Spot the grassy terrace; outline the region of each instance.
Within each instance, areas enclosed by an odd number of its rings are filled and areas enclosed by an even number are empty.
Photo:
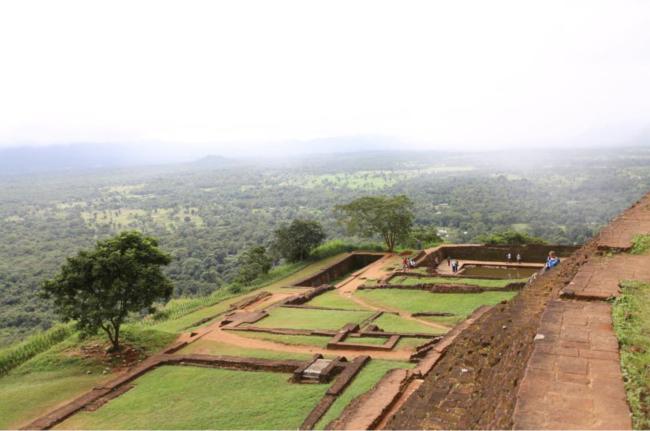
[[[184,366],[162,366],[135,380],[135,387],[123,395],[109,402],[94,412],[80,412],[59,425],[58,429],[297,429],[310,411],[318,402],[328,388],[327,384],[288,384],[288,375],[281,373],[242,371]]]
[[[375,324],[385,331],[388,332],[419,333],[441,334],[446,332],[423,324],[416,321],[404,319],[399,316],[394,314],[385,313],[371,323]]]
[[[316,297],[307,303],[307,305],[334,308],[348,309],[355,310],[363,309],[363,306],[356,303],[349,299],[342,296],[336,291],[328,291]]]
[[[81,342],[76,333],[48,350],[37,355],[0,379],[0,429],[10,429],[20,427],[61,403],[77,396],[97,385],[114,377],[110,374],[105,375],[101,374],[106,366],[96,359],[86,358],[79,354],[79,346],[105,342],[102,338],[92,338]],[[173,335],[151,330],[144,331],[127,327],[124,334],[124,342],[131,344],[135,344],[144,348],[145,352],[150,353],[157,351],[174,339]]]
[[[338,330],[348,323],[359,323],[373,314],[369,311],[343,311],[319,310],[292,308],[275,308],[270,312],[269,316],[255,323],[255,326],[270,328],[322,329]]]
[[[249,357],[265,359],[288,359],[307,360],[313,357],[311,354],[306,354],[258,349],[244,348],[216,341],[200,339],[177,352],[179,354],[189,354],[194,353],[216,355],[222,355],[244,357]]]
[[[190,326],[204,318],[210,317],[226,311],[231,303],[236,302],[249,295],[253,295],[262,290],[273,292],[281,291],[287,293],[291,292],[288,287],[304,278],[317,273],[325,267],[339,260],[344,255],[342,253],[306,265],[303,263],[286,265],[273,269],[265,278],[245,292],[233,293],[224,287],[205,297],[176,299],[167,304],[160,313],[163,317],[159,321],[147,320],[137,324],[172,333],[180,333],[186,330]]]
[[[620,344],[621,366],[623,373],[628,400],[631,407],[634,429],[650,429],[650,284],[638,282],[625,282],[622,287],[622,295],[615,302],[613,308],[613,315],[614,327]]]
[[[241,331],[236,333],[236,335],[244,337],[265,340],[288,345],[300,345],[320,347],[325,348],[331,337],[319,336],[293,335],[274,334],[258,332],[245,332]]]
[[[435,284],[460,284],[475,285],[487,288],[502,288],[514,282],[526,282],[528,278],[516,279],[481,279],[469,278],[447,277],[419,277],[399,276],[392,278],[389,282],[389,284],[400,285]]]
[[[493,305],[512,298],[517,292],[485,292],[473,294],[433,293],[422,291],[418,291],[394,289],[378,289],[376,290],[363,290],[355,293],[366,301],[374,305],[392,308],[398,308],[411,313],[422,312],[447,312],[452,313],[457,317],[466,317],[481,305]],[[429,318],[433,321],[438,318]]]

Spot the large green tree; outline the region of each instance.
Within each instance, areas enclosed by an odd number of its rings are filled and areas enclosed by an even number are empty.
[[[253,281],[260,276],[268,273],[272,265],[272,260],[267,253],[265,247],[257,246],[248,249],[238,258],[239,270],[235,281],[244,285],[248,285]]]
[[[274,236],[273,247],[278,254],[290,261],[294,262],[306,259],[314,248],[321,244],[326,237],[325,233],[320,223],[315,221],[295,219],[290,225],[284,225],[275,231]]]
[[[76,256],[68,258],[57,276],[44,282],[42,289],[45,297],[53,299],[55,308],[64,320],[74,320],[79,330],[86,334],[95,334],[100,329],[107,333],[114,351],[120,349],[120,328],[130,313],[144,310],[153,311],[154,301],[169,299],[174,287],[162,272],[161,267],[170,263],[171,257],[159,249],[157,241],[136,231],[130,231],[102,241],[98,241],[94,249],[80,251]]]
[[[414,219],[413,208],[413,203],[406,195],[396,196],[368,196],[359,198],[345,205],[339,205],[335,207],[335,213],[340,222],[346,226],[350,234],[371,238],[378,235],[382,237],[389,251],[392,251],[398,242],[408,238],[412,228]]]

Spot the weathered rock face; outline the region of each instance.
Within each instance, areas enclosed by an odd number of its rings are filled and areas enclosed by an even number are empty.
[[[458,337],[419,388],[388,423],[386,429],[487,429],[492,428],[507,429],[511,428],[517,389],[532,351],[534,338],[540,322],[541,315],[550,299],[558,294],[560,289],[572,280],[578,269],[596,249],[596,243],[592,242],[564,260],[560,267],[540,277],[509,303],[497,305]]]

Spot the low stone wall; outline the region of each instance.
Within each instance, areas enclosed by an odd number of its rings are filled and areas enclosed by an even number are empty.
[[[323,397],[310,413],[300,427],[299,430],[312,430],[318,422],[329,409],[334,402],[344,391],[354,379],[369,360],[370,356],[361,356],[356,358],[351,362],[347,364]]]
[[[345,256],[341,259],[316,274],[301,280],[293,285],[300,286],[314,287],[328,284],[332,281],[362,268],[384,257],[385,253],[354,252]]]

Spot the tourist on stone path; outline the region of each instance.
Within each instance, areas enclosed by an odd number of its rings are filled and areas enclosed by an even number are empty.
[[[512,255],[509,251],[506,256],[506,259],[508,263],[510,263],[512,259]]]
[[[409,269],[409,261],[407,257],[404,257],[403,260],[403,270],[406,271]]]
[[[520,253],[517,253],[516,258],[517,263],[521,265],[522,257]]]
[[[560,263],[560,259],[556,255],[554,251],[549,251],[549,253],[545,267],[545,270],[549,270],[556,266]]]
[[[451,265],[453,274],[454,272],[455,274],[458,270],[459,266],[459,262],[456,260],[455,259]]]

